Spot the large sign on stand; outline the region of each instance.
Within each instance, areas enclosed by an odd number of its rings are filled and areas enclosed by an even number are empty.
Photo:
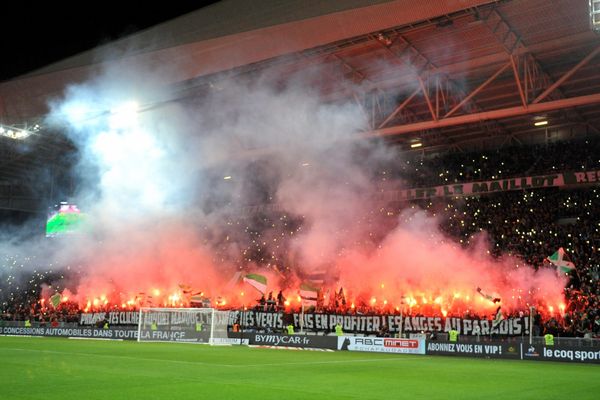
[[[197,332],[191,329],[176,329],[168,330],[164,329],[148,330],[142,330],[140,333],[137,328],[125,328],[121,327],[115,328],[101,329],[81,327],[33,327],[11,326],[0,327],[0,335],[15,336],[61,337],[70,338],[124,340],[137,340],[139,332],[143,341],[210,343],[210,331],[205,331]],[[212,344],[226,345],[243,344],[247,345],[249,342],[248,338],[242,338],[217,337],[212,339]]]
[[[394,314],[358,315],[311,313],[292,313],[295,327],[302,326],[305,331],[313,333],[333,332],[337,324],[341,325],[344,332],[357,335],[378,335],[384,327],[393,334],[401,331],[406,334],[427,332],[446,333],[452,330],[457,330],[462,336],[520,336],[529,334],[529,319],[521,317],[505,319],[495,326],[492,320],[486,319],[431,316],[403,316]],[[284,313],[277,312],[247,311],[243,313],[236,311],[229,311],[229,326],[237,321],[246,329],[253,329],[257,330],[268,329],[284,330]]]
[[[533,345],[523,344],[523,360],[546,361],[560,361],[582,363],[595,363],[600,364],[600,348],[584,347],[556,346]]]
[[[79,327],[29,327],[5,326],[0,328],[0,335],[23,336],[59,337],[68,337],[85,338],[102,339],[125,340],[137,340],[138,330],[131,328],[121,328],[99,329]]]
[[[381,337],[340,336],[338,339],[338,350],[360,351],[369,352],[393,353],[408,354],[425,354],[425,341],[421,339],[385,338]]]
[[[244,334],[244,337],[248,337],[250,346],[251,345],[273,347],[286,347],[335,350],[337,347],[337,337],[331,336],[303,335],[288,335],[268,333],[250,333],[248,334]]]
[[[426,346],[426,354],[431,355],[443,355],[458,356],[480,358],[492,358],[519,359],[521,354],[521,343],[484,342],[467,343],[440,341],[427,341]]]

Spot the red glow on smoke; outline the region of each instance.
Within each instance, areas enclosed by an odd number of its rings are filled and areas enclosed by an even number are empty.
[[[332,308],[335,293],[344,288],[346,310],[361,312],[398,312],[429,315],[460,315],[468,312],[475,315],[488,316],[494,313],[498,305],[485,298],[476,291],[477,286],[501,300],[502,307],[506,312],[527,311],[530,306],[546,308],[551,314],[556,307],[564,312],[564,278],[558,278],[551,269],[536,271],[514,258],[506,257],[498,261],[484,255],[485,251],[475,249],[465,250],[441,236],[433,227],[433,222],[422,218],[415,226],[399,228],[389,234],[376,251],[367,253],[358,247],[340,256],[327,270],[331,276],[320,289],[323,305]],[[142,231],[128,232],[126,242],[121,234],[100,243],[82,243],[82,248],[88,249],[83,255],[87,265],[79,284],[71,288],[72,292],[63,293],[63,298],[77,303],[82,310],[90,311],[112,307],[129,310],[145,307],[177,307],[198,306],[197,297],[210,298],[211,306],[224,309],[256,306],[260,293],[239,280],[232,279],[239,270],[234,266],[216,262],[214,254],[202,245],[202,241],[196,232],[179,224],[173,224],[149,235]],[[301,279],[297,277],[292,283],[273,271],[267,269],[263,274],[268,277],[268,290],[276,293],[281,289],[286,299],[286,308],[295,309],[300,307],[301,299],[297,294]]]

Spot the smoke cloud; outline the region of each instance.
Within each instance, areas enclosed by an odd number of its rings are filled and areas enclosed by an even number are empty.
[[[501,297],[507,307],[517,308],[538,302],[558,304],[564,282],[549,273],[538,272],[513,257],[494,261],[483,246],[465,250],[440,233],[437,219],[411,209],[395,217],[385,216],[371,197],[377,191],[379,167],[399,161],[397,152],[378,141],[355,141],[355,133],[368,129],[364,114],[356,103],[325,103],[313,83],[318,70],[284,79],[266,75],[249,82],[231,79],[206,89],[192,99],[181,99],[157,82],[177,80],[176,71],[150,71],[139,65],[130,70],[108,70],[89,82],[67,88],[63,96],[52,103],[48,123],[62,128],[78,149],[76,204],[88,215],[89,229],[85,233],[52,239],[52,245],[34,249],[31,242],[23,244],[40,259],[51,259],[66,272],[61,284],[81,306],[147,301],[177,305],[185,302],[181,292],[200,292],[225,304],[246,304],[253,289],[238,282],[239,273],[258,272],[268,277],[270,290],[282,289],[293,296],[299,283],[316,272],[326,272],[325,289],[345,288],[349,301],[386,307],[433,303],[445,308],[458,307],[484,313],[495,305],[465,300],[478,286]],[[250,212],[252,206],[276,204],[272,213]]]

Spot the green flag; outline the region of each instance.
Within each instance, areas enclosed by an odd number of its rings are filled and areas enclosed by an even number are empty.
[[[264,276],[257,274],[247,274],[243,279],[243,281],[249,284],[263,294],[266,292],[267,286],[267,278]]]
[[[58,292],[49,298],[50,302],[54,307],[55,308],[60,304],[61,298],[61,296]]]
[[[550,256],[548,256],[546,260],[550,262],[557,268],[557,272],[567,273],[575,269],[575,265],[570,260],[564,249],[561,246],[555,253]]]

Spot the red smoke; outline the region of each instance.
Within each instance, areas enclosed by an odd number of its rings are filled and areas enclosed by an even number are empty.
[[[483,316],[492,314],[498,306],[475,290],[480,287],[483,293],[500,298],[504,312],[526,310],[531,306],[561,309],[564,281],[551,270],[535,271],[518,259],[509,257],[496,261],[479,248],[465,250],[442,235],[436,228],[436,220],[419,212],[400,218],[411,222],[400,225],[387,235],[375,251],[366,251],[358,246],[347,251],[330,268],[321,293],[326,304],[340,288],[344,289],[347,307],[390,312],[455,315],[467,312]],[[157,226],[146,225],[141,229],[109,233],[102,242],[93,242],[88,238],[78,239],[77,252],[87,266],[79,284],[62,294],[77,302],[81,308],[91,310],[114,306],[132,310],[141,306],[189,307],[192,295],[210,298],[213,305],[222,308],[254,306],[260,295],[254,288],[241,282],[236,268],[223,259],[217,259],[217,254],[204,244],[200,233],[180,221],[168,223],[163,221]],[[283,279],[283,275],[270,270],[259,270],[268,277],[269,291],[282,290],[293,308],[300,305],[297,295],[300,278]],[[301,266],[296,271],[302,274]]]

